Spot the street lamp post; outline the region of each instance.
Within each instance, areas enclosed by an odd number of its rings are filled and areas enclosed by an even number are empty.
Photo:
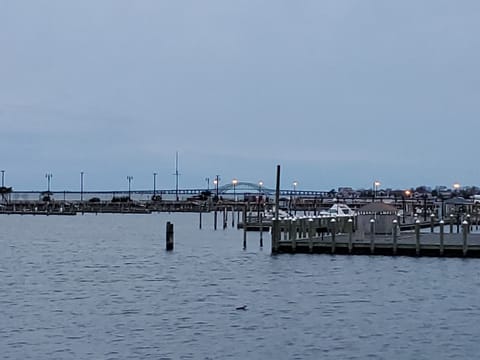
[[[238,184],[238,180],[234,178],[232,181],[234,196],[234,202],[236,202],[236,185]]]
[[[405,190],[404,192],[405,198],[406,200],[411,196],[411,192],[410,190]],[[409,204],[406,204],[405,207],[405,211],[406,213],[407,205]]]
[[[209,177],[206,177],[205,180],[207,183],[207,191],[209,191],[209,187],[210,179]]]
[[[374,192],[373,196],[374,202],[377,196],[377,191],[378,187],[382,184],[377,180],[375,180],[373,186],[374,184]]]
[[[4,178],[5,174],[5,170],[1,170],[2,176],[2,188],[6,187],[5,186]]]
[[[130,201],[131,199],[131,181],[133,180],[133,176],[127,176],[128,184],[128,197]]]
[[[80,176],[80,188],[81,202],[83,202],[83,197],[84,181],[84,173],[85,172],[81,171]]]
[[[458,196],[458,192],[461,186],[458,182],[457,182],[453,184],[454,193],[457,197]]]
[[[54,175],[50,173],[46,173],[48,174],[45,174],[45,176],[47,180],[47,190],[49,194],[50,192],[50,183],[53,176]]]
[[[216,175],[215,180],[214,178],[214,182],[216,193],[216,198],[218,202],[219,188],[219,183],[220,179],[219,175]]]
[[[293,184],[293,194],[292,201],[294,205],[294,215],[296,215],[296,188],[298,185],[298,181],[294,180],[292,186]]]
[[[156,193],[156,178],[157,174],[155,171],[153,174],[153,199],[155,199]]]

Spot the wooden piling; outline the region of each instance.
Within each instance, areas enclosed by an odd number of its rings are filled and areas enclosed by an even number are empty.
[[[393,220],[393,226],[392,230],[393,240],[393,255],[396,255],[397,251],[397,247],[398,231],[398,220],[394,219],[396,220]]]
[[[199,228],[201,231],[202,227],[202,210],[200,206],[199,217]]]
[[[217,230],[217,209],[215,206],[214,215],[214,230]]]
[[[169,222],[167,222],[166,225],[166,250],[168,251],[172,251],[174,247],[174,227],[173,223]]]
[[[309,249],[310,253],[313,252],[313,240],[315,233],[314,235],[315,230],[314,225],[314,220],[311,218],[309,218],[308,223],[308,231],[309,245]]]
[[[279,235],[280,225],[280,220],[276,219],[275,218],[272,222],[271,244],[272,246],[272,253],[278,253],[279,243],[280,237],[279,239],[280,233]]]
[[[371,238],[370,245],[370,253],[372,254],[374,253],[375,245],[375,221],[376,220],[372,219],[370,221],[370,234]]]
[[[226,229],[227,228],[228,218],[228,214],[227,209],[225,206],[223,209],[223,229]]]
[[[293,219],[291,222],[292,229],[291,232],[291,238],[292,250],[295,251],[296,247],[297,232],[298,226],[297,224],[299,220],[297,219]]]
[[[430,225],[431,233],[435,232],[434,231],[435,215],[432,213],[430,216]]]
[[[348,251],[350,255],[352,253],[353,243],[352,245],[353,231],[353,221],[350,217],[348,220]]]
[[[439,247],[440,256],[443,256],[444,254],[444,220],[442,219],[439,224],[440,224],[440,249]]]
[[[462,227],[463,249],[463,256],[466,256],[468,249],[468,229],[469,225],[467,221],[465,219],[462,223]]]
[[[331,226],[332,237],[331,246],[331,250],[332,254],[334,254],[336,249],[336,222],[335,218],[332,218],[330,222]]]
[[[263,245],[263,213],[260,213],[260,246],[262,249]]]
[[[415,230],[416,250],[416,255],[419,256],[420,254],[420,220],[417,219],[415,223]]]

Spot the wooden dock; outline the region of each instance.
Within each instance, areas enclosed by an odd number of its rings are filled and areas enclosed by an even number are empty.
[[[461,232],[455,233],[443,221],[439,222],[438,232],[421,232],[420,222],[415,223],[413,231],[401,231],[397,221],[394,225],[394,229],[391,234],[379,234],[354,231],[353,220],[348,220],[340,224],[335,220],[320,219],[310,218],[311,219],[281,220],[274,220],[272,228],[272,254],[287,253],[311,253],[365,255],[412,256],[449,257],[480,258],[480,233],[471,233],[472,225],[465,221],[461,225]]]

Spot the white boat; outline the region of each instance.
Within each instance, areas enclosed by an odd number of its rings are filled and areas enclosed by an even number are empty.
[[[345,204],[334,204],[327,210],[321,210],[319,214],[320,216],[331,217],[335,216],[336,217],[351,217],[356,216],[356,215],[355,211],[354,211]]]

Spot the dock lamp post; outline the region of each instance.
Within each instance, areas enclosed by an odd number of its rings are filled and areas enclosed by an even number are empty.
[[[2,176],[2,188],[5,187],[4,177],[5,175],[5,170],[1,170]]]
[[[220,179],[219,175],[216,175],[216,176],[213,182],[215,186],[216,196],[217,201],[218,201],[219,189],[219,185]]]
[[[293,195],[291,203],[292,201],[294,204],[294,215],[296,215],[296,188],[298,185],[298,181],[294,180],[292,186],[293,184]]]
[[[83,202],[83,197],[84,181],[84,173],[82,170],[80,173],[80,190],[81,202]]]
[[[461,186],[458,182],[457,182],[453,184],[454,193],[457,197],[458,195],[458,193]]]
[[[258,184],[259,188],[259,194],[262,195],[262,188],[264,183],[262,183],[264,182],[260,180]]]
[[[296,192],[296,188],[298,185],[298,181],[293,181],[293,185],[292,183],[293,187],[293,190],[295,194]]]
[[[207,191],[209,191],[210,178],[208,177],[206,177],[205,180],[207,184]]]
[[[235,177],[232,181],[234,196],[234,202],[236,202],[236,186],[238,183],[238,181]]]
[[[45,174],[45,178],[47,179],[47,190],[49,194],[50,192],[50,186],[51,180],[53,176],[54,175],[50,173],[46,173],[48,174]]]
[[[375,180],[373,186],[374,184],[374,197],[373,195],[374,200],[374,202],[377,196],[377,192],[378,188],[381,184],[378,180]]]
[[[411,191],[409,190],[405,190],[404,193],[404,195],[406,199],[410,198],[411,194]],[[407,208],[407,203],[405,206],[405,213]]]
[[[128,186],[128,195],[130,201],[131,199],[131,181],[133,180],[133,176],[127,176]]]

